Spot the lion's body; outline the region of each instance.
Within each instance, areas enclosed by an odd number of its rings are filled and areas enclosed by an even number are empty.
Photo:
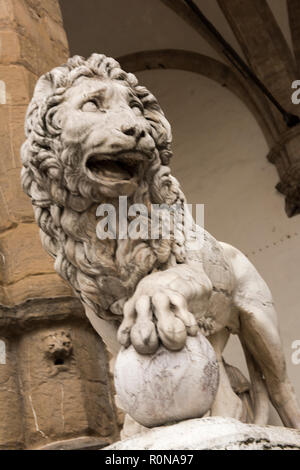
[[[99,239],[96,232],[97,223],[96,210],[99,204],[110,203],[118,210],[118,196],[127,196],[129,203],[143,204],[148,208],[153,204],[164,204],[168,207],[161,208],[162,216],[167,215],[172,206],[181,214],[185,199],[178,182],[170,173],[169,167],[171,136],[170,127],[153,95],[139,85],[135,77],[122,71],[116,61],[94,53],[87,61],[77,56],[39,79],[27,114],[26,127],[27,138],[22,148],[22,186],[31,198],[43,245],[55,260],[55,269],[72,287],[83,303],[88,317],[111,349],[117,349],[119,344],[128,346],[131,342],[140,353],[149,354],[156,350],[160,340],[167,348],[175,350],[183,347],[187,334],[196,335],[199,328],[208,336],[216,351],[220,366],[221,380],[218,395],[211,413],[242,418],[239,399],[231,389],[222,360],[222,353],[230,333],[239,334],[245,352],[251,377],[256,409],[255,420],[262,423],[265,419],[263,375],[271,399],[286,425],[300,427],[300,412],[285,370],[285,365],[271,295],[266,285],[250,262],[238,250],[217,241],[205,231],[203,244],[199,250],[189,250],[183,226],[173,223],[169,239]]]

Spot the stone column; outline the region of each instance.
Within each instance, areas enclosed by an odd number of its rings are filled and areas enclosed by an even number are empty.
[[[26,111],[37,77],[65,61],[69,55],[67,41],[57,0],[1,0],[0,5],[0,336],[2,351],[0,362],[0,448],[19,448],[49,445],[54,441],[73,438],[73,447],[90,446],[89,435],[105,443],[114,439],[117,432],[108,377],[106,352],[100,339],[87,323],[80,301],[74,299],[71,290],[53,270],[53,262],[42,248],[30,201],[20,187],[20,147],[24,139],[24,121]],[[72,351],[69,358],[65,357],[61,331],[67,332],[72,345]],[[54,339],[55,353],[52,358],[46,343]],[[55,364],[56,360],[64,362]]]

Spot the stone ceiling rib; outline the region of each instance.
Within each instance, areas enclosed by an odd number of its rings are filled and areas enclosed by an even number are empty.
[[[172,10],[203,37],[220,55],[222,58],[223,56],[222,47],[216,39],[212,34],[208,32],[204,25],[200,23],[197,17],[191,9],[185,4],[183,0],[161,0],[161,2],[167,6]]]
[[[290,27],[291,31],[294,52],[299,72],[300,72],[300,4],[299,0],[287,0],[288,11]]]
[[[253,0],[250,2],[246,0],[217,0],[226,17],[239,42],[249,63],[254,71],[280,103],[290,111],[294,111],[291,99],[291,82],[296,79],[296,68],[292,54],[278,25],[266,1],[264,0]]]

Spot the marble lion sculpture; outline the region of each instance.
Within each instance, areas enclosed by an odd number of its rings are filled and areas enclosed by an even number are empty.
[[[176,179],[172,175],[168,166],[171,155],[171,129],[156,99],[146,88],[139,85],[135,76],[122,70],[116,60],[94,53],[88,60],[76,55],[63,65],[42,76],[38,81],[26,116],[26,140],[22,147],[22,187],[31,198],[44,249],[55,259],[55,269],[71,286],[84,305],[87,316],[112,353],[116,353],[121,345],[128,347],[131,343],[140,354],[153,354],[161,343],[170,350],[179,350],[184,346],[187,335],[196,335],[199,329],[210,341],[216,352],[220,368],[220,385],[210,414],[242,419],[241,401],[231,388],[222,353],[231,333],[238,335],[244,351],[249,370],[254,407],[254,423],[265,424],[267,419],[268,397],[276,408],[285,426],[300,429],[300,412],[292,386],[288,378],[273,302],[269,289],[254,267],[244,255],[232,246],[217,241],[208,233],[204,232],[204,243],[200,251],[188,250],[183,230],[181,239],[173,236],[168,239],[99,239],[96,234],[96,210],[100,203],[115,204],[118,211],[118,196],[127,196],[129,201],[134,203],[176,205],[179,211],[185,202],[185,198]]]

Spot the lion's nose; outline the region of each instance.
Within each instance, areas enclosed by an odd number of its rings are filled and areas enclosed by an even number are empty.
[[[138,129],[137,127],[132,126],[130,127],[124,127],[123,126],[122,131],[125,135],[135,137],[135,138],[137,141],[141,139],[143,137],[145,137],[145,131],[143,130]]]

